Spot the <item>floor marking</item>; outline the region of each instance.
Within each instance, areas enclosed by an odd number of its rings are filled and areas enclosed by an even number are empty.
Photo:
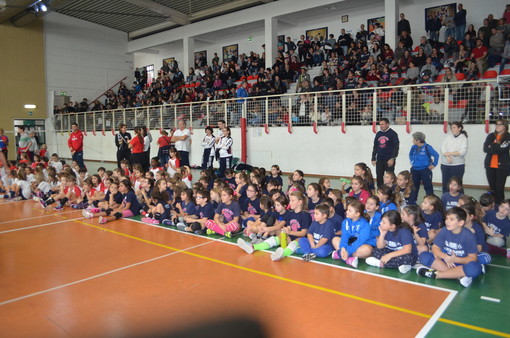
[[[60,212],[44,215],[28,218],[19,219],[7,221],[0,222],[0,225],[3,224],[15,222],[24,221],[29,220],[36,219],[44,217],[56,216],[69,213],[75,212],[78,210],[72,210],[74,211]]]
[[[442,318],[440,318],[439,321],[445,323],[462,327],[476,331],[477,331],[502,337],[510,338],[510,334],[503,332],[497,331],[476,326],[463,323],[455,321]]]
[[[454,299],[457,294],[457,291],[453,291],[455,292],[451,292],[441,305],[422,328],[419,332],[416,337],[425,337],[440,318],[441,316]]]
[[[510,266],[505,266],[494,264],[488,264],[488,265],[493,267],[506,269],[510,269]]]
[[[500,303],[501,300],[500,299],[484,296],[479,297],[483,300],[499,303]]]
[[[212,243],[213,242],[206,242],[201,244],[181,250],[172,252],[167,254],[132,264],[119,268],[102,273],[79,280],[58,286],[19,297],[2,302],[0,302],[0,306],[6,305],[11,303],[29,298],[64,288],[70,286],[91,280],[104,276],[127,269],[133,267],[137,266],[171,256],[177,254],[182,253],[186,250],[189,250]]]
[[[72,219],[65,219],[65,220],[48,223],[32,226],[30,226],[22,228],[13,229],[4,231],[0,231],[0,234],[10,233],[11,232],[15,232],[19,231],[32,229],[46,226],[56,224],[72,221],[76,220],[85,219],[82,217],[78,218]]]

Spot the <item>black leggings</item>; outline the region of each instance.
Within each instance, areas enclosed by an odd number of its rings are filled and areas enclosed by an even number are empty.
[[[402,265],[411,265],[411,266],[415,264],[417,260],[417,256],[410,254],[406,254],[404,255],[398,256],[391,259],[385,264],[384,265],[385,268],[397,268]],[[375,258],[379,259],[385,255],[389,253],[394,252],[393,251],[387,248],[379,249],[374,247],[373,254],[372,254]]]

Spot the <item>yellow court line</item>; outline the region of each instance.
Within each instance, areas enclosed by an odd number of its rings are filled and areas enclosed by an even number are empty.
[[[261,271],[248,268],[194,253],[175,248],[162,244],[154,242],[113,230],[81,221],[75,219],[74,222],[105,231],[142,242],[182,253],[213,262],[241,270],[250,272],[279,280],[313,289],[330,293],[367,303],[414,315],[428,319],[429,319],[433,316],[427,314],[399,307],[365,298],[334,290],[303,282],[275,275]],[[470,329],[498,336],[510,338],[510,334],[458,322],[442,318],[437,320],[445,323]]]

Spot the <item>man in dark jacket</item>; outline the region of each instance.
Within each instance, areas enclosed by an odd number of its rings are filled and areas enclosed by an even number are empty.
[[[372,157],[372,163],[376,168],[377,184],[380,188],[383,184],[383,180],[384,172],[388,171],[390,172],[394,172],[395,164],[399,149],[399,140],[398,135],[394,130],[390,128],[390,124],[388,118],[382,118],[379,122],[380,129],[375,136]]]
[[[430,16],[429,17],[426,22],[426,31],[429,35],[429,39],[433,41],[439,41],[439,32],[442,26],[441,20],[440,19],[436,14],[435,12],[431,12]]]
[[[409,21],[406,19],[404,13],[400,13],[400,19],[398,23],[397,30],[397,34],[399,37],[402,33],[404,31],[408,32],[409,36],[411,33],[411,29]]]

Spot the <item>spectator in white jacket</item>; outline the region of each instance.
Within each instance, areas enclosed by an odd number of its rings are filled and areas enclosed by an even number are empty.
[[[468,143],[467,134],[464,130],[462,122],[453,122],[450,127],[451,132],[443,142],[441,148],[440,154],[441,156],[442,186],[443,193],[448,192],[448,183],[451,177],[456,176],[462,181],[465,170],[465,157],[468,147]]]

